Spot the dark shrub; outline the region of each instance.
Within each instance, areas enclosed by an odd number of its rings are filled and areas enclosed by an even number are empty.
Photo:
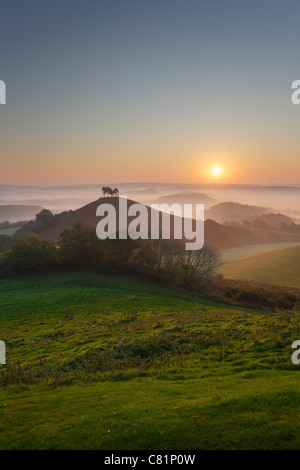
[[[78,267],[93,266],[101,261],[103,257],[100,240],[98,239],[94,228],[87,226],[80,222],[75,222],[74,226],[70,229],[65,229],[61,235],[61,244],[59,250],[59,256],[62,263],[68,266],[76,266]]]
[[[4,256],[2,263],[5,271],[9,273],[28,272],[34,272],[46,268],[54,266],[57,262],[57,251],[55,246],[51,241],[41,238],[35,234],[27,234],[24,239],[18,238],[12,243],[11,251]]]

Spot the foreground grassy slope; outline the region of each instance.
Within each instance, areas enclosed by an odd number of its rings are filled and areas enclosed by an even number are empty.
[[[198,297],[137,280],[85,272],[65,272],[0,280],[0,337],[8,345],[7,366],[0,366],[0,448],[55,448],[146,449],[251,448],[296,448],[300,446],[299,418],[300,412],[300,369],[291,363],[291,342],[300,337],[300,320],[298,312],[266,312],[243,309],[212,303]]]
[[[226,262],[223,266],[221,271],[226,278],[261,282],[280,285],[300,288],[300,246],[296,246],[252,255],[247,257]]]

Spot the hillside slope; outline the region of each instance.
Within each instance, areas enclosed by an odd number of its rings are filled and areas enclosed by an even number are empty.
[[[300,445],[299,422],[300,406],[299,367],[291,363],[291,344],[300,325],[298,312],[283,312],[263,312],[210,302],[198,296],[124,276],[110,276],[84,271],[72,270],[0,279],[0,336],[7,346],[7,365],[0,368],[0,449],[195,449],[298,449]]]
[[[300,235],[296,234],[278,231],[278,230],[238,227],[220,224],[209,219],[205,221],[205,244],[213,247],[217,249],[223,249],[255,244],[290,242],[300,242]],[[115,207],[118,221],[119,198],[101,198],[98,200],[94,201],[87,205],[76,210],[62,213],[55,216],[54,223],[37,233],[42,237],[58,242],[62,231],[67,228],[71,228],[76,221],[80,221],[86,225],[95,227],[101,218],[96,216],[97,207],[101,204],[110,203]],[[151,226],[150,213],[150,207],[144,206],[148,209],[149,231]],[[171,239],[173,231],[172,228],[174,224],[174,216],[171,216]],[[128,199],[128,207],[137,202]]]
[[[104,204],[111,204],[115,209],[117,218],[116,223],[117,231],[119,228],[119,206],[120,198],[116,197],[107,198],[107,197],[95,201],[74,211],[71,211],[57,215],[53,224],[42,230],[38,234],[42,237],[50,239],[54,241],[59,241],[60,236],[64,229],[72,227],[77,220],[88,226],[96,227],[98,223],[103,217],[96,216],[96,212],[99,205]],[[151,223],[151,208],[142,204],[147,209],[148,217],[148,225],[149,237],[150,239]],[[174,226],[174,220],[176,216],[170,215],[171,224],[171,239]],[[138,202],[128,199],[127,200],[127,205],[128,209]],[[128,224],[136,217],[128,216]],[[161,211],[159,216],[161,221]]]
[[[224,264],[221,270],[225,278],[253,281],[300,288],[300,246],[296,246],[256,254],[240,259],[235,259]]]

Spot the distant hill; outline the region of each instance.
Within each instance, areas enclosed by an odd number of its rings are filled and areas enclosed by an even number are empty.
[[[6,221],[10,222],[14,222],[34,219],[36,214],[40,212],[43,208],[41,206],[33,205],[0,205],[0,222],[4,222]]]
[[[265,207],[256,206],[241,204],[233,202],[224,202],[214,205],[206,211],[206,217],[214,220],[220,223],[224,223],[226,221],[232,221],[241,222],[245,219],[263,214],[267,214],[274,211]]]
[[[295,233],[288,233],[267,229],[246,228],[241,226],[236,227],[220,224],[212,220],[205,220],[205,244],[219,249],[223,249],[257,244],[287,242],[300,242],[300,235]],[[36,231],[42,237],[58,242],[64,229],[72,227],[76,221],[80,221],[86,225],[95,227],[100,219],[96,214],[97,207],[101,204],[108,203],[113,204],[116,210],[118,221],[119,198],[101,198],[93,202],[74,211],[64,212],[60,214],[56,214],[51,222],[46,228]],[[24,234],[27,231],[35,231],[32,222],[26,226],[22,228],[20,233]],[[149,217],[149,228],[151,227],[150,218],[150,208],[146,205]],[[128,199],[128,207],[137,202]],[[174,216],[171,215],[171,227],[174,225]],[[171,229],[171,238],[173,233]]]
[[[281,228],[284,224],[287,226],[293,224],[293,219],[287,216],[282,214],[269,213],[267,214],[262,214],[257,217],[253,218],[250,217],[248,220],[251,224],[253,227],[260,228]]]
[[[101,198],[75,211],[64,212],[55,216],[54,223],[37,233],[41,236],[58,242],[61,234],[65,228],[71,228],[77,220],[87,225],[95,227],[100,219],[96,214],[97,207],[101,204],[106,203],[113,204],[116,210],[118,221],[119,198]],[[237,246],[241,246],[250,244],[263,243],[263,238],[259,237],[256,232],[253,234],[247,229],[240,227],[225,226],[217,223],[211,220],[205,221],[205,243],[218,249],[230,248]],[[149,228],[151,227],[150,218],[150,208],[146,205],[149,215]],[[128,199],[128,207],[137,202]],[[174,216],[171,215],[171,225],[173,226],[174,220]],[[26,232],[26,225],[24,229]],[[171,234],[172,237],[172,229]]]
[[[224,264],[221,270],[225,278],[260,282],[300,288],[300,246],[295,246],[256,254],[243,258],[230,261]]]
[[[41,236],[59,242],[60,236],[64,229],[72,227],[77,220],[88,226],[96,227],[101,218],[95,214],[99,205],[108,203],[113,205],[115,207],[117,216],[117,231],[119,228],[119,197],[113,197],[111,198],[101,198],[93,202],[74,211],[70,211],[55,215],[54,223],[37,233]],[[149,232],[151,229],[151,214],[150,207],[143,206],[147,208],[148,214],[148,222]],[[138,202],[128,199],[127,199],[128,208],[134,204]],[[171,238],[172,236],[172,228],[174,225],[174,218],[175,216],[171,215]],[[135,218],[136,217],[128,217],[128,223]]]
[[[283,232],[273,229],[245,228],[241,226],[235,226],[220,224],[210,219],[205,221],[205,243],[216,248],[221,250],[224,249],[249,245],[263,244],[287,242],[300,242],[300,235],[298,234]]]
[[[194,204],[203,204],[206,206],[210,206],[216,202],[216,200],[209,196],[203,193],[191,192],[182,192],[174,194],[159,197],[155,202],[159,204],[163,203],[172,204],[189,204],[187,203]]]
[[[252,244],[257,244],[261,243],[261,239],[258,235],[254,234],[249,230],[241,227],[235,227],[223,225],[216,222],[210,219],[205,221],[205,243],[208,245],[220,250],[230,248]]]

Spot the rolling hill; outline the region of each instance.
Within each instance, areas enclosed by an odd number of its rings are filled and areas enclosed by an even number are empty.
[[[289,233],[280,231],[271,227],[267,229],[263,228],[259,228],[235,226],[221,224],[209,219],[205,221],[205,244],[213,247],[217,249],[224,249],[248,245],[270,243],[293,242],[300,242],[300,234]],[[119,198],[101,198],[86,205],[74,211],[70,211],[55,215],[52,223],[35,232],[40,236],[59,243],[60,236],[64,229],[72,227],[77,220],[95,228],[100,219],[96,214],[97,207],[101,204],[110,203],[115,207],[118,221],[119,202]],[[19,233],[23,234],[29,231],[35,231],[32,223],[23,227]],[[150,207],[144,206],[148,209],[149,231],[151,226],[150,213]],[[171,238],[173,233],[172,228],[174,224],[174,218],[175,216],[171,215]],[[128,208],[137,202],[128,199]],[[129,216],[129,221],[133,219]]]
[[[44,208],[37,205],[0,205],[0,222],[4,222],[7,221],[12,223],[20,221],[29,220],[34,219],[36,214],[40,212]]]
[[[216,202],[215,199],[203,193],[191,192],[181,192],[175,194],[167,195],[159,197],[155,202],[159,204],[165,203],[170,204],[204,204],[207,208]]]
[[[61,214],[56,215],[54,219],[54,223],[37,233],[42,237],[50,239],[54,241],[58,241],[63,230],[67,228],[71,228],[76,221],[79,221],[86,225],[91,226],[96,228],[97,223],[104,217],[96,216],[96,212],[99,205],[104,204],[109,204],[113,205],[116,211],[117,221],[116,225],[118,231],[125,227],[119,227],[119,204],[120,198],[116,197],[112,197],[110,198],[101,198],[98,200],[94,201],[87,205],[74,211],[65,212]],[[148,215],[148,223],[149,237],[150,239],[151,221],[151,208],[145,205]],[[171,224],[171,239],[174,226],[174,221],[177,217],[172,215],[170,216]],[[138,202],[128,199],[127,200],[127,207],[129,208]],[[128,216],[128,224],[136,217]],[[158,218],[161,220],[161,211]]]
[[[206,216],[220,223],[227,221],[232,221],[241,222],[245,219],[247,219],[250,217],[257,216],[271,212],[271,209],[267,209],[266,207],[255,206],[242,204],[234,202],[223,202],[218,204],[214,205],[206,211]]]
[[[225,278],[235,279],[280,285],[300,288],[300,246],[291,247],[254,254],[246,257],[226,262],[223,266],[221,270]]]

